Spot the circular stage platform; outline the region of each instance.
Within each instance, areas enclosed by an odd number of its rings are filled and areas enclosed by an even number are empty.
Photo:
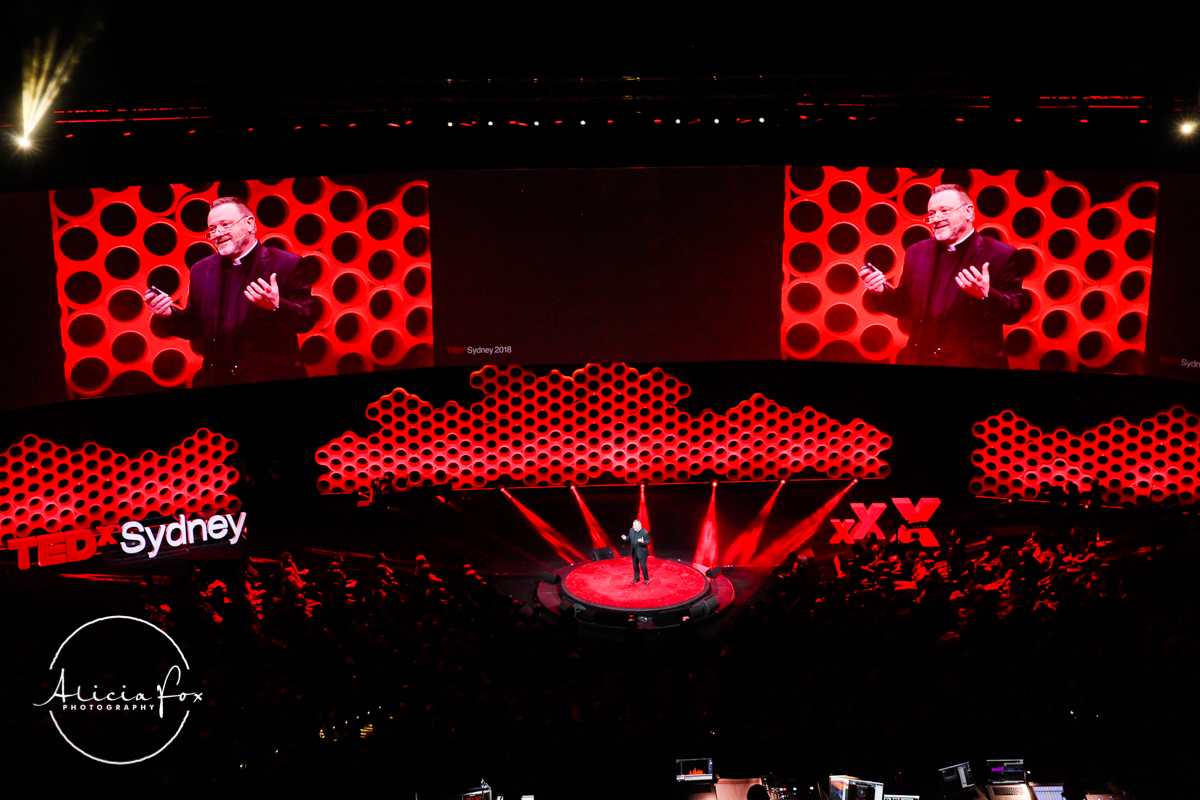
[[[693,565],[650,557],[647,566],[651,576],[649,584],[642,582],[632,583],[632,563],[630,558],[619,558],[593,562],[573,569],[562,582],[562,591],[569,599],[600,609],[630,611],[653,611],[685,605],[690,605],[703,598],[709,588],[709,579]]]
[[[626,627],[632,617],[641,628],[669,627],[681,624],[684,619],[716,616],[733,602],[734,590],[731,582],[719,574],[711,578],[706,576],[707,569],[704,565],[652,557],[648,559],[650,582],[633,583],[632,558],[624,557],[573,565],[556,571],[561,583],[540,583],[537,596],[543,605],[552,610],[571,611],[581,622],[614,627]]]

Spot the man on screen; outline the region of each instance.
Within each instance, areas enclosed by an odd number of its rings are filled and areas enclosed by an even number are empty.
[[[635,519],[629,532],[628,536],[623,535],[621,539],[630,541],[634,573],[633,585],[639,582],[639,567],[644,577],[646,586],[649,582],[648,564],[649,544],[649,533],[641,524],[640,519]]]
[[[218,252],[199,260],[191,269],[187,308],[175,308],[170,296],[151,286],[144,296],[151,311],[164,322],[168,334],[200,341],[204,358],[203,365],[195,380],[196,387],[306,377],[306,371],[300,359],[297,335],[312,330],[320,310],[298,268],[299,256],[258,243],[256,236],[256,220],[246,205],[237,198],[225,197],[214,200],[209,211],[207,236]]]
[[[1029,299],[1021,287],[1022,277],[1018,274],[1014,248],[998,240],[978,234],[973,227],[975,208],[965,189],[955,183],[935,186],[928,202],[926,220],[934,236],[916,243],[906,249],[902,276],[897,287],[891,287],[883,273],[868,263],[858,271],[865,288],[875,296],[879,310],[908,322],[909,340],[897,356],[896,363],[905,364],[1003,368],[1009,367],[1003,348],[1003,324],[1015,324],[1029,308]]]

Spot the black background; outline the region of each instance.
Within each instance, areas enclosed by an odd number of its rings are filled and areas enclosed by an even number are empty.
[[[708,360],[762,360],[779,358],[779,305],[784,189],[783,167],[633,170],[480,171],[439,173],[431,179],[431,233],[436,365],[504,363],[630,362]],[[488,347],[511,345],[511,355],[452,353],[448,347]]]

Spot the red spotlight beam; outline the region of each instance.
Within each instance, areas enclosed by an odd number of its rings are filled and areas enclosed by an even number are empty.
[[[612,547],[609,538],[596,519],[587,507],[576,486],[571,486],[571,491],[577,502],[583,515],[589,531],[594,549],[606,547]]]
[[[849,490],[854,486],[857,481],[852,482],[831,498],[816,511],[800,522],[765,550],[754,556],[750,563],[757,566],[777,566],[789,552],[800,549],[817,531],[821,525]]]
[[[749,564],[753,555],[758,548],[760,537],[773,506],[784,484],[783,480],[779,481],[773,493],[756,516],[749,527],[727,549],[721,563],[732,565],[744,565]]]
[[[574,563],[588,559],[577,550],[554,528],[513,497],[507,489],[503,489],[502,492],[530,522],[541,536],[555,551],[562,558],[568,563]]]
[[[710,501],[702,527],[696,551],[692,562],[712,567],[716,562],[718,549],[718,541],[716,519],[716,499],[715,495],[717,487],[715,480],[712,485],[712,491],[710,497]]]

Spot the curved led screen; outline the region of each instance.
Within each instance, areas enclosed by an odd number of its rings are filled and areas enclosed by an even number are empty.
[[[1200,365],[1196,324],[1185,311],[1197,291],[1187,271],[1186,231],[1199,195],[1185,176],[1033,170],[792,166],[643,169],[479,170],[76,189],[0,196],[20,304],[0,329],[12,365],[3,408],[68,398],[426,366],[770,360],[815,360],[1189,376]]]

